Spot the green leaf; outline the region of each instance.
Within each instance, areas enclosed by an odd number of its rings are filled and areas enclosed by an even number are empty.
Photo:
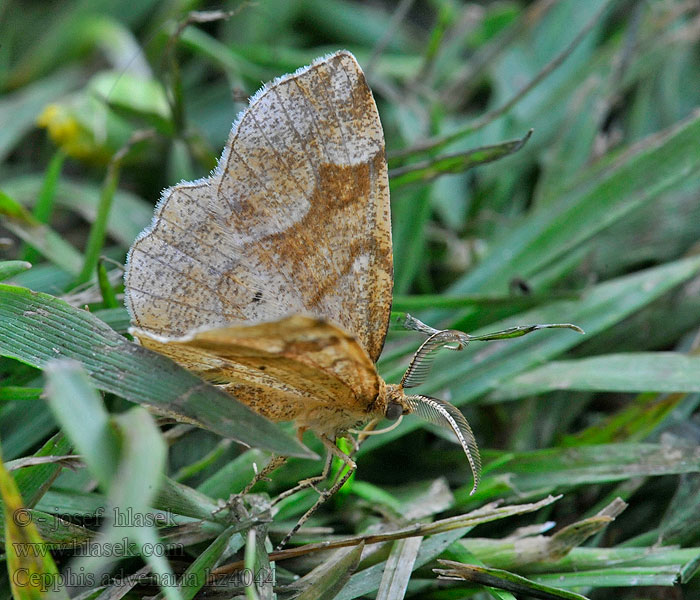
[[[5,193],[0,190],[0,216],[4,216],[3,225],[9,230],[36,249],[53,263],[74,275],[78,273],[83,260],[79,252],[56,233],[47,226],[38,221],[21,205]]]
[[[506,488],[519,498],[539,495],[542,490],[561,491],[588,484],[621,481],[642,476],[653,476],[700,472],[700,448],[693,446],[668,446],[656,444],[621,443],[569,448],[552,448],[514,454],[505,457],[503,461],[491,469],[485,468],[484,485],[469,499],[470,483],[454,493],[459,504],[469,501],[482,502],[492,497],[503,497]]]
[[[528,216],[518,227],[503,234],[491,249],[489,255],[473,270],[451,288],[451,293],[457,294],[503,290],[511,278],[515,276],[527,278],[589,239],[595,234],[647,203],[682,183],[700,168],[700,149],[697,142],[700,136],[700,114],[694,116],[662,133],[651,136],[633,147],[605,169],[592,168],[588,177],[581,176],[582,184],[578,190],[569,191],[566,198],[555,205],[548,205]]]
[[[554,361],[521,374],[501,386],[489,397],[494,401],[501,401],[556,390],[642,392],[700,392],[700,357],[671,352],[658,352],[654,353],[637,353],[602,355],[590,358],[562,361]]]
[[[110,236],[125,246],[129,246],[140,232],[146,227],[152,218],[153,206],[129,191],[122,189],[114,192],[113,208],[110,212],[107,225]],[[68,180],[64,177],[58,182],[55,201],[58,206],[74,211],[90,222],[95,221],[102,192],[102,187],[87,180]],[[3,190],[24,205],[32,206],[41,188],[42,179],[33,175],[25,175],[3,180]]]
[[[197,593],[207,582],[211,571],[226,549],[230,539],[236,530],[236,526],[230,526],[219,535],[188,567],[182,575],[177,586],[182,596],[183,600],[191,600]]]
[[[56,419],[85,461],[92,475],[98,479],[104,491],[108,491],[117,466],[118,457],[120,453],[120,442],[110,422],[110,417],[103,405],[102,400],[94,389],[79,362],[71,360],[52,359],[44,366],[47,379],[46,396]]]
[[[15,275],[23,272],[31,268],[33,266],[30,262],[18,260],[12,260],[10,261],[4,261],[0,262],[0,281],[14,277]]]
[[[120,71],[104,71],[95,75],[88,85],[89,91],[107,104],[119,114],[131,118],[139,118],[143,120],[149,125],[157,128],[160,133],[170,136],[173,132],[172,117],[165,90],[157,80],[147,77],[143,74],[127,73]]]
[[[297,596],[295,600],[322,600],[335,597],[337,593],[341,590],[358,567],[364,547],[364,542],[348,549],[342,549],[333,553],[331,557],[315,568],[302,578],[292,584],[295,589],[302,589],[301,593]]]
[[[403,598],[406,593],[411,576],[423,540],[421,536],[399,540],[394,543],[383,573],[376,596],[377,600],[390,600],[394,598]]]
[[[546,600],[588,600],[585,596],[550,586],[544,585],[507,571],[473,565],[467,565],[453,561],[445,560],[437,560],[440,564],[449,568],[435,569],[437,573],[451,579],[458,578],[483,585],[507,590],[511,592]]]
[[[39,464],[23,467],[14,474],[15,480],[27,507],[34,507],[62,470],[63,466],[59,463],[51,462],[43,464]],[[52,437],[38,450],[33,454],[34,458],[40,459],[46,457],[60,457],[69,453],[70,445],[67,439],[61,434],[57,434]]]
[[[386,561],[377,564],[362,570],[353,575],[340,593],[336,596],[336,600],[351,600],[378,590],[383,577],[383,573],[386,566]],[[431,536],[423,542],[413,565],[412,570],[419,568],[435,558],[446,548],[455,541],[461,538],[470,528],[461,528]]]
[[[38,222],[48,224],[53,213],[55,195],[57,186],[66,157],[60,149],[54,155],[47,169],[38,197],[34,206],[33,215]],[[23,258],[32,263],[37,261],[39,254],[36,250],[30,247],[25,247],[23,254]]]
[[[392,169],[389,173],[390,181],[393,189],[412,183],[427,183],[442,175],[466,172],[476,166],[492,162],[516,152],[524,146],[532,135],[532,129],[523,138],[478,148],[454,154],[436,157],[432,159],[405,166]]]

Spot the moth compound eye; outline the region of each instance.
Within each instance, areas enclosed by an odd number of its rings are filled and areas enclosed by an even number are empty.
[[[403,407],[398,403],[394,402],[390,402],[387,407],[385,414],[385,418],[389,420],[393,421],[399,418],[403,413]]]

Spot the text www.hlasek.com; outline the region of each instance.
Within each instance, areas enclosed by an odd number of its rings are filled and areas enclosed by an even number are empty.
[[[141,556],[163,556],[184,553],[184,546],[177,544],[147,543],[138,545],[123,537],[119,542],[104,542],[96,543],[88,541],[71,547],[71,551],[74,556],[103,557],[110,557],[123,558]],[[17,556],[21,558],[38,557],[46,557],[50,552],[50,547],[40,543],[13,543],[13,548]]]

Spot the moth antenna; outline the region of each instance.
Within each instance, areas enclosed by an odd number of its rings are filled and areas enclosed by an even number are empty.
[[[474,494],[480,480],[481,468],[481,461],[477,444],[471,428],[466,419],[459,409],[445,401],[422,395],[413,395],[403,398],[418,416],[429,422],[453,431],[457,437],[467,457],[473,474],[474,484],[470,494]]]
[[[426,380],[438,351],[443,348],[455,350],[461,350],[469,343],[469,336],[461,331],[453,330],[438,330],[427,339],[423,343],[414,354],[408,367],[401,381],[402,387],[407,388],[415,387],[421,384]]]
[[[398,312],[392,311],[392,324],[396,324],[400,329],[416,331],[428,336],[438,333],[440,330],[434,328],[424,323],[407,312]]]
[[[456,330],[436,330],[424,324],[406,313],[406,324],[413,323],[412,328],[425,333],[429,331],[433,332],[418,349],[414,355],[402,379],[401,384],[404,388],[410,388],[418,386],[426,380],[437,351],[444,347],[453,350],[461,350],[471,341],[492,341],[520,337],[541,329],[562,328],[567,328],[583,334],[583,330],[577,326],[569,323],[559,324],[539,324],[511,327],[504,330],[478,335],[472,335]]]

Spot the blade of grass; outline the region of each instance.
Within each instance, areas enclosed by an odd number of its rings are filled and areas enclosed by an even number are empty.
[[[482,487],[470,498],[471,482],[455,491],[455,498],[459,506],[471,502],[482,502],[495,497],[508,496],[506,490],[520,498],[536,496],[544,492],[558,492],[581,485],[622,481],[642,476],[653,476],[700,472],[700,447],[676,446],[642,443],[621,443],[569,448],[552,448],[514,454],[505,456],[502,462],[490,469],[486,468]]]
[[[3,224],[6,228],[39,251],[49,260],[63,269],[71,273],[78,273],[83,259],[79,252],[51,229],[38,221],[22,205],[0,190],[0,216],[4,217]]]
[[[388,172],[392,189],[412,183],[427,183],[442,175],[466,172],[476,166],[496,161],[521,149],[531,137],[533,130],[530,130],[523,138],[481,147],[454,154],[439,156],[423,161],[409,165],[392,169]]]
[[[376,596],[377,600],[390,600],[394,598],[403,598],[406,593],[420,548],[423,541],[423,537],[414,537],[395,541],[385,566]]]
[[[52,360],[46,366],[48,399],[54,414],[79,450],[91,473],[108,493],[111,505],[123,515],[133,515],[118,523],[116,518],[108,518],[95,542],[97,548],[106,548],[126,537],[133,538],[137,543],[144,559],[164,581],[172,581],[172,572],[162,553],[150,551],[146,548],[158,548],[159,541],[153,527],[139,526],[139,519],[147,515],[159,485],[165,463],[165,444],[151,416],[141,407],[134,408],[111,420],[100,398],[92,388],[87,375],[78,361]],[[81,562],[85,572],[102,575],[113,560],[108,552],[96,552]],[[172,589],[166,589],[167,597],[175,600],[180,596]],[[74,418],[77,414],[82,415],[79,421]]]
[[[468,565],[449,560],[438,559],[439,563],[447,568],[433,570],[440,575],[439,579],[454,580],[463,580],[491,587],[503,589],[511,592],[545,600],[588,600],[585,596],[558,588],[541,584],[518,575],[503,570],[473,565]]]
[[[486,308],[492,308],[496,306],[502,306],[519,310],[561,299],[576,299],[580,297],[579,291],[569,293],[531,294],[521,296],[513,295],[483,294],[472,294],[456,296],[437,294],[407,295],[398,295],[393,298],[392,307],[392,321],[394,317],[393,312],[406,311],[415,311],[433,308],[463,308],[467,307]]]
[[[327,598],[334,598],[337,594],[341,590],[358,567],[364,547],[364,542],[352,548],[340,550],[332,554],[330,558],[303,577],[291,584],[296,589],[302,590],[296,600],[323,600]]]
[[[14,474],[15,480],[28,508],[34,507],[62,470],[62,465],[54,463],[47,463],[24,467]],[[70,452],[70,444],[63,434],[57,434],[50,439],[32,456],[37,457],[43,457],[62,456]]]
[[[602,421],[594,424],[574,434],[562,436],[559,445],[568,447],[619,442],[623,441],[632,442],[645,441],[656,432],[662,431],[674,421],[679,420],[684,420],[682,415],[687,412],[686,406],[692,405],[690,412],[694,412],[699,400],[691,398],[683,394],[668,394],[642,393],[632,402]]]
[[[116,294],[109,280],[109,277],[103,260],[99,259],[97,266],[97,279],[103,302],[105,309],[113,309],[120,308],[120,302],[116,299]]]
[[[453,133],[437,138],[425,140],[403,151],[394,154],[390,159],[404,157],[429,151],[435,151],[482,129],[506,113],[548,76],[558,68],[573,52],[594,27],[601,22],[602,18],[615,0],[610,0],[604,4],[584,26],[573,40],[558,54],[537,73],[521,90],[502,105]]]
[[[39,194],[33,210],[33,215],[37,222],[48,224],[53,213],[54,201],[57,185],[60,178],[62,168],[65,161],[66,155],[59,149],[52,158],[46,170]],[[24,248],[22,255],[25,260],[31,263],[37,262],[40,255],[33,247],[29,246]]]
[[[92,389],[87,375],[77,361],[67,360],[50,360],[45,367],[47,382],[46,393],[49,406],[63,430],[75,446],[93,476],[99,481],[104,492],[108,491],[115,471],[120,451],[120,441],[110,422],[110,418],[97,392]],[[76,419],[75,415],[80,415],[80,419]]]
[[[231,526],[226,529],[202,552],[194,560],[188,567],[179,579],[178,586],[181,596],[185,600],[191,600],[208,581],[209,573],[226,549],[230,539],[236,530],[235,526]]]
[[[617,566],[610,568],[572,573],[553,573],[545,575],[533,576],[533,580],[541,584],[550,586],[555,585],[563,587],[579,589],[591,586],[598,588],[620,588],[624,587],[635,588],[650,586],[675,586],[680,580],[680,569],[674,566],[636,567]]]
[[[681,353],[669,352],[652,352],[602,355],[578,360],[554,361],[520,374],[498,388],[489,398],[493,401],[500,401],[557,390],[641,392],[700,392],[700,356],[689,356]]]
[[[371,593],[378,589],[385,569],[386,561],[377,564],[362,570],[353,575],[340,593],[336,596],[336,600],[351,600]],[[470,529],[463,528],[435,535],[423,542],[413,565],[414,570],[426,564],[437,557],[442,551],[464,535]]]
[[[472,271],[451,288],[450,294],[462,294],[477,291],[481,293],[502,289],[514,275],[527,278],[584,242],[596,233],[665,192],[684,182],[688,176],[700,170],[700,151],[697,146],[697,140],[700,135],[700,112],[685,121],[660,134],[651,136],[633,147],[594,179],[588,179],[584,189],[567,201],[547,206],[534,212],[515,229],[506,233],[494,245],[489,255]]]
[[[32,268],[32,264],[30,262],[19,260],[11,260],[9,261],[4,261],[0,262],[0,281],[11,278],[18,274]]]
[[[107,226],[110,237],[126,246],[130,245],[136,237],[148,224],[152,218],[153,206],[127,190],[117,189],[113,199],[113,210],[110,211]],[[96,221],[102,188],[88,181],[63,179],[58,184],[56,192],[56,205],[78,213],[87,221],[92,222]],[[39,192],[43,180],[35,175],[22,175],[3,181],[3,190],[24,205],[31,206]]]
[[[430,523],[415,523],[392,531],[377,533],[363,534],[337,540],[329,540],[318,543],[308,544],[296,548],[278,551],[270,553],[270,559],[274,561],[280,561],[326,550],[354,546],[362,542],[368,545],[418,536],[437,536],[444,533],[452,532],[456,530],[460,532],[460,538],[468,530],[480,524],[491,522],[511,516],[531,513],[550,505],[562,497],[550,495],[536,502],[517,505],[501,506],[496,503],[485,504],[480,508],[467,513],[443,519]],[[242,567],[243,563],[239,561],[216,568],[214,574],[224,574],[234,572]],[[432,540],[428,539],[424,544],[419,554],[423,554],[423,548]]]
[[[119,181],[121,164],[131,149],[133,145],[152,135],[151,131],[137,131],[131,137],[125,146],[118,151],[110,160],[100,196],[96,218],[92,224],[86,247],[83,265],[81,270],[76,279],[75,286],[86,282],[95,276],[99,257],[105,240],[108,220],[114,197]]]
[[[40,399],[43,393],[43,388],[28,388],[17,386],[4,386],[0,388],[0,401],[31,400],[36,400]]]

